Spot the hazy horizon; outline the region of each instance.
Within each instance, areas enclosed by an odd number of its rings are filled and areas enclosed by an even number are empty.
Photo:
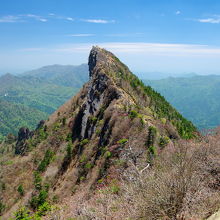
[[[194,75],[202,76],[205,75],[220,75],[220,73],[207,73],[189,72],[181,72],[175,73],[177,72],[171,72],[153,71],[143,71],[133,70],[131,69],[132,72],[142,79],[160,79],[170,77],[186,77]],[[74,64],[60,64],[56,63],[54,64],[50,64],[41,66],[37,66],[36,68],[27,69],[29,68],[17,70],[18,69],[11,69],[11,71],[7,70],[1,70],[0,68],[0,76],[7,74],[18,75],[34,70],[36,70],[46,66],[62,65],[63,66],[77,66],[85,64],[85,65],[88,63]]]

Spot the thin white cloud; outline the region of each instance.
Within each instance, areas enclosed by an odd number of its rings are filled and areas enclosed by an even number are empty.
[[[177,15],[181,14],[181,11],[178,10],[174,13]]]
[[[57,15],[53,13],[49,13],[48,16],[49,14],[50,19],[65,20],[70,21],[74,21],[76,20],[72,17],[69,17]]]
[[[39,18],[38,20],[42,22],[47,22],[48,20],[44,18]]]
[[[216,24],[220,24],[220,15],[216,14],[212,14],[214,15],[211,15],[207,18],[193,19],[196,21],[202,23],[207,23]]]
[[[145,34],[143,33],[114,33],[112,34],[104,34],[105,37],[135,37],[142,36]]]
[[[78,19],[68,16],[63,16],[57,15],[53,13],[50,13],[45,16],[38,15],[34,14],[27,14],[13,15],[9,15],[1,17],[0,18],[0,23],[8,23],[23,22],[31,20],[31,19],[42,22],[46,22],[50,19],[51,20],[58,20],[73,21],[77,20],[83,22],[99,24],[102,24],[115,23],[115,20],[96,19],[86,19],[78,18]]]
[[[100,35],[98,36],[105,37],[131,37],[142,36],[145,34],[143,33],[114,33],[112,34],[106,34]],[[70,34],[66,36],[75,37],[84,37],[97,36],[96,34],[86,33],[79,33],[75,34]]]
[[[32,19],[43,22],[47,22],[48,20],[45,18],[41,16],[32,14],[25,14],[21,15],[9,15],[1,17],[0,18],[0,23],[11,23],[24,22],[30,20],[28,19]]]
[[[22,21],[20,17],[16,16],[9,15],[7,16],[0,17],[0,23],[10,23],[21,22]]]
[[[115,20],[111,20],[97,19],[81,19],[82,21],[90,23],[95,23],[104,24],[111,23],[115,23]]]
[[[67,17],[66,20],[70,21],[74,21],[75,19],[71,17]]]
[[[85,37],[96,36],[93,34],[71,34],[67,36],[76,37]]]
[[[49,21],[47,19],[42,17],[42,16],[31,14],[27,14],[25,15],[20,15],[23,17],[32,18],[38,21],[45,22]]]
[[[218,24],[220,23],[220,18],[208,18],[204,19],[198,19],[197,21],[201,23],[205,23]]]
[[[32,14],[25,14],[27,15],[22,15],[20,16],[33,18],[38,18],[39,16]]]

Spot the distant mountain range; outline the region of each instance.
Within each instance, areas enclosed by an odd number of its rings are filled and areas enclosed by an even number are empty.
[[[27,126],[31,129],[35,128],[38,122],[43,119],[47,119],[48,115],[54,111],[76,93],[88,79],[88,64],[83,64],[78,66],[64,65],[53,65],[47,66],[18,75],[6,74],[0,77],[0,137],[9,133],[16,134],[18,129],[23,126]],[[218,101],[220,97],[220,76],[216,75],[201,76],[194,73],[181,75],[167,74],[174,76],[163,79],[160,78],[166,77],[166,74],[153,72],[151,73],[138,74],[140,78],[144,78],[144,83],[151,86],[160,93],[181,113],[190,120],[200,129],[217,127],[220,123],[220,102]],[[159,78],[161,80],[149,80],[155,78]]]
[[[0,77],[0,135],[6,135],[10,132],[16,134],[18,129],[23,126],[27,126],[32,129],[35,128],[40,119],[44,119],[56,109],[74,95],[88,79],[88,67],[86,63],[79,66],[75,66],[67,65],[69,66],[57,65],[47,66],[19,75],[15,76],[11,74],[6,74]]]
[[[30,77],[28,76],[36,77],[45,81],[49,81],[51,83],[55,83],[53,84],[64,86],[77,88],[81,88],[82,83],[86,82],[88,79],[88,65],[86,64],[82,64],[77,66],[69,65],[59,65],[55,65],[45,66],[41,68],[34,70],[26,72],[22,75],[26,76]]]
[[[189,77],[197,76],[197,74],[195,73],[187,73],[179,74],[171,73],[155,72],[139,72],[141,73],[136,73],[141,79],[156,80],[164,79],[166,78],[173,77],[177,78],[182,77],[188,78]]]
[[[212,128],[220,125],[220,76],[216,75],[211,75],[201,76],[197,75],[192,77],[183,78],[178,78],[170,77],[165,79],[157,80],[143,80],[146,85],[149,85],[162,94],[177,110],[190,120],[200,129],[208,128]]]

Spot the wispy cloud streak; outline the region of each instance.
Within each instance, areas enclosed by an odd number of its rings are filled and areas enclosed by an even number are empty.
[[[207,18],[203,18],[197,19],[195,20],[201,23],[207,23],[216,24],[220,24],[220,15],[213,15]]]
[[[17,16],[12,15],[8,15],[6,16],[0,17],[0,23],[11,23],[24,22],[28,20],[28,19],[32,19],[43,22],[45,22],[49,21],[45,18],[44,17],[32,14],[26,14],[24,15],[15,15]]]
[[[115,20],[111,20],[97,19],[81,19],[81,21],[88,22],[89,23],[104,24],[111,23],[115,23]]]
[[[41,16],[32,14],[27,14],[25,15],[21,15],[21,17],[32,18],[38,21],[45,22],[49,21],[45,18]]]
[[[219,19],[211,18],[208,18],[204,19],[199,19],[197,20],[201,23],[205,23],[218,24],[220,23],[220,17]]]
[[[86,37],[95,36],[95,34],[71,34],[67,36],[74,37]]]
[[[115,23],[115,20],[96,19],[89,19],[75,18],[68,16],[63,16],[57,15],[53,13],[50,13],[46,15],[48,16],[43,16],[34,14],[30,14],[12,15],[8,15],[0,17],[0,23],[11,23],[22,22],[26,21],[26,22],[31,19],[42,22],[46,22],[49,20],[63,20],[71,22],[76,21],[86,22],[89,23],[102,24]]]
[[[70,21],[74,21],[75,19],[71,17],[67,17],[66,20]]]
[[[19,16],[15,16],[10,15],[6,16],[0,17],[0,23],[10,23],[21,22],[21,18]]]

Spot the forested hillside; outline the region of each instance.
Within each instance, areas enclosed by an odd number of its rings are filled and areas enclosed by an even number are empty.
[[[35,128],[39,120],[45,119],[60,106],[73,96],[88,79],[88,69],[87,65],[73,66],[66,66],[57,65],[53,66],[49,66],[20,75],[16,76],[10,74],[6,74],[0,77],[0,121],[2,122],[0,125],[0,132],[1,136],[10,133],[17,134],[18,129],[22,126],[28,126],[31,130]]]
[[[24,126],[33,128],[41,119],[43,119],[47,118],[47,114],[43,112],[33,108],[23,105],[0,100],[0,126],[1,136],[6,135],[10,133],[17,134],[19,128]]]
[[[156,90],[162,94],[173,106],[187,118],[193,122],[199,129],[203,129],[217,127],[220,123],[220,76],[216,75],[209,75],[207,76],[197,76],[185,78],[175,78],[171,77],[166,79],[156,80],[144,80],[144,84],[152,86]]]

